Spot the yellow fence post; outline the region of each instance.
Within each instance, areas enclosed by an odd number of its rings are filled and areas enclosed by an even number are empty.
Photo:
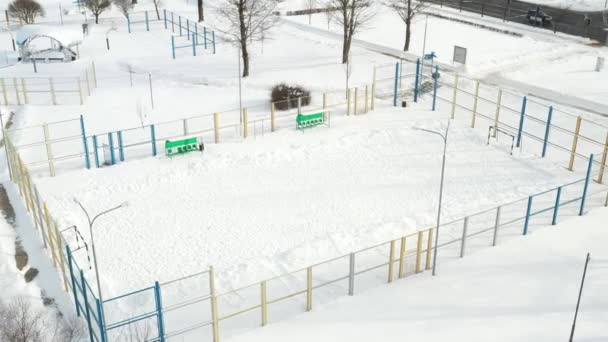
[[[32,209],[32,213],[35,225],[36,230],[37,229],[39,228],[37,218],[36,220],[37,214],[37,212],[35,202],[33,198],[34,196],[32,191],[31,178],[27,169],[28,168],[24,168],[25,177],[27,185],[27,191],[29,194],[30,205]]]
[[[79,96],[80,101],[80,105],[83,105],[84,101],[83,99],[82,86],[81,79],[79,78],[76,79],[77,83]]]
[[[0,78],[0,86],[2,90],[4,102],[5,103],[3,104],[8,106],[8,96],[6,87],[5,80],[4,78]]]
[[[477,111],[479,94],[479,90],[480,84],[479,80],[476,81],[475,94],[473,106],[473,109],[471,127],[473,128],[475,127]]]
[[[346,114],[347,116],[350,115],[351,96],[351,90],[349,89],[347,89],[347,112]]]
[[[210,294],[212,321],[212,326],[213,342],[219,342],[220,338],[219,337],[219,323],[217,299],[216,295],[214,275],[214,271],[213,266],[209,266],[209,280]]]
[[[49,134],[48,125],[47,123],[43,123],[43,131],[47,154],[47,158],[49,165],[49,169],[51,177],[54,177],[55,175],[54,159],[51,146]]]
[[[357,115],[358,113],[358,88],[357,86],[354,90],[355,95],[354,100],[354,115]]]
[[[306,311],[311,311],[312,309],[312,267],[308,267],[307,270],[307,296]]]
[[[431,268],[431,252],[433,245],[433,240],[432,242],[433,236],[433,228],[429,228],[428,233],[427,244],[426,257],[425,270],[430,270]]]
[[[498,94],[497,97],[497,104],[495,118],[494,122],[494,126],[493,137],[496,137],[497,133],[496,127],[497,128],[498,128],[499,118],[501,106],[502,96],[502,89],[499,88]]]
[[[57,105],[55,90],[54,85],[53,79],[51,76],[49,79],[49,84],[51,97],[52,103],[53,105]]]
[[[415,272],[417,273],[421,272],[421,257],[422,247],[423,235],[423,231],[419,231],[418,234],[417,248],[416,255],[416,261]]]
[[[18,157],[19,166],[20,170],[21,177],[21,185],[23,189],[23,196],[25,197],[26,207],[28,212],[32,211],[31,210],[29,198],[29,195],[27,187],[27,181],[24,176],[25,174],[25,169],[23,165],[22,161],[20,157]]]
[[[266,281],[262,281],[260,285],[261,293],[261,325],[266,327],[267,323],[267,286]]]
[[[275,106],[274,102],[271,102],[271,132],[274,132],[275,130]]]
[[[96,69],[94,61],[92,61],[91,64],[92,69],[93,83],[94,88],[97,88],[97,84]]]
[[[214,139],[216,144],[220,142],[219,122],[219,115],[218,113],[214,113],[213,115],[214,125]]]
[[[369,109],[368,104],[369,94],[368,89],[368,85],[365,85],[365,102],[364,113],[366,113],[367,114]]]
[[[402,237],[401,240],[400,248],[399,267],[399,278],[403,278],[405,275],[405,264],[406,244],[406,237]]]
[[[577,146],[578,141],[581,127],[582,119],[581,115],[577,117],[577,118],[575,130],[573,140],[570,157],[568,170],[573,171],[573,168],[576,154]]]
[[[243,108],[242,111],[243,130],[243,138],[247,138],[248,136],[248,112],[247,108]]]
[[[599,173],[598,178],[598,183],[602,184],[603,180],[604,171],[607,159],[608,151],[608,131],[606,137],[606,138],[604,146]]]
[[[15,90],[16,99],[17,101],[17,105],[21,105],[21,102],[19,93],[19,89],[18,85],[17,78],[13,78],[13,82]]]
[[[375,102],[376,84],[376,66],[374,66],[373,73],[373,79],[371,93],[371,111],[374,111],[375,107]]]
[[[55,267],[57,266],[57,262],[55,254],[55,247],[54,238],[52,233],[51,222],[49,211],[47,206],[45,202],[44,205],[44,210],[45,222],[47,230],[47,239],[48,239],[52,257],[53,263]]]
[[[457,73],[456,72],[454,80],[454,84],[453,89],[454,87],[452,103],[451,118],[454,119],[455,115],[456,105],[457,95],[459,78],[459,74]]]
[[[85,69],[85,77],[87,93],[87,96],[90,96],[91,94],[91,90],[90,83],[89,74],[87,69]]]
[[[21,78],[22,90],[23,92],[24,104],[29,104],[29,98],[27,93],[27,89],[26,82],[25,78]]]
[[[63,245],[61,235],[59,231],[58,226],[56,221],[54,221],[54,231],[56,235],[56,241],[57,253],[59,257],[59,262],[61,271],[63,276],[64,288],[66,292],[69,292],[69,288],[68,284],[66,271],[65,258],[63,252]]]
[[[393,279],[393,275],[394,271],[393,266],[394,268],[394,254],[395,244],[395,240],[392,240],[390,243],[389,259],[388,270],[388,282],[391,283]]]

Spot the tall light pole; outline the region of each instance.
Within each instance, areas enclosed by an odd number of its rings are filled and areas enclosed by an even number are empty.
[[[422,60],[420,72],[420,85],[422,85],[424,81],[423,80],[423,73],[426,48],[427,33],[428,23],[428,15],[427,13],[425,20],[424,40],[423,41]]]
[[[579,292],[576,308],[575,314],[571,330],[570,339],[569,337],[569,342],[573,342],[574,333],[580,304],[584,283],[586,276],[587,269],[590,259],[590,253],[587,253],[584,269]]]
[[[443,140],[444,143],[443,152],[440,183],[439,198],[437,213],[436,227],[435,242],[435,246],[433,254],[433,258],[432,275],[435,276],[436,274],[436,266],[438,246],[439,231],[440,223],[442,202],[445,170],[446,152],[450,124],[449,120],[444,134],[436,131],[415,127],[414,129],[434,134],[440,136]]]
[[[100,217],[104,215],[128,205],[128,203],[126,202],[114,207],[101,212],[93,217],[93,219],[91,219],[89,214],[80,201],[74,198],[74,202],[78,204],[87,217],[88,222],[91,241],[91,245],[93,254],[95,269],[97,286],[98,290],[98,294],[100,303],[103,303],[103,300],[100,283],[99,270],[97,260],[94,238],[93,231],[93,226],[96,220]]]

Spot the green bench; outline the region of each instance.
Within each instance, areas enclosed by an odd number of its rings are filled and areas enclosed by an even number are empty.
[[[165,143],[165,151],[166,155],[170,157],[178,154],[182,154],[190,152],[203,150],[202,149],[203,144],[199,144],[196,137],[190,138],[172,141],[167,140]]]
[[[318,112],[320,113],[306,114],[298,114],[296,119],[297,127],[298,129],[302,129],[312,127],[319,125],[324,124],[324,117],[323,112]]]

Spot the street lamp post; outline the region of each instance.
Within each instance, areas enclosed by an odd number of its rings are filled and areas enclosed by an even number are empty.
[[[449,120],[444,134],[434,131],[421,128],[414,127],[414,129],[438,135],[442,138],[444,143],[443,151],[441,175],[438,206],[437,213],[436,227],[435,242],[435,247],[433,252],[433,256],[432,275],[435,276],[436,274],[436,266],[438,246],[439,231],[440,223],[442,202],[445,170],[446,152],[450,124]]]
[[[101,290],[99,272],[96,253],[93,231],[93,226],[96,220],[100,217],[104,215],[128,205],[127,202],[125,202],[119,205],[104,211],[98,214],[91,219],[89,214],[80,201],[79,202],[75,197],[73,202],[77,203],[85,214],[88,220],[91,243],[95,268],[97,286],[99,299],[100,303],[103,303],[103,299]]]

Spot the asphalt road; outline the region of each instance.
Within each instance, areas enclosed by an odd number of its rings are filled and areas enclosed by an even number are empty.
[[[584,37],[588,37],[601,42],[606,42],[608,31],[608,13],[598,12],[586,12],[574,11],[567,8],[557,8],[542,6],[540,10],[553,17],[553,24],[544,26],[543,29],[565,33]],[[465,11],[498,18],[510,21],[528,24],[526,16],[528,10],[535,10],[536,6],[534,3],[516,0],[426,0],[433,3]],[[588,15],[591,20],[591,24],[585,27],[585,15]]]

